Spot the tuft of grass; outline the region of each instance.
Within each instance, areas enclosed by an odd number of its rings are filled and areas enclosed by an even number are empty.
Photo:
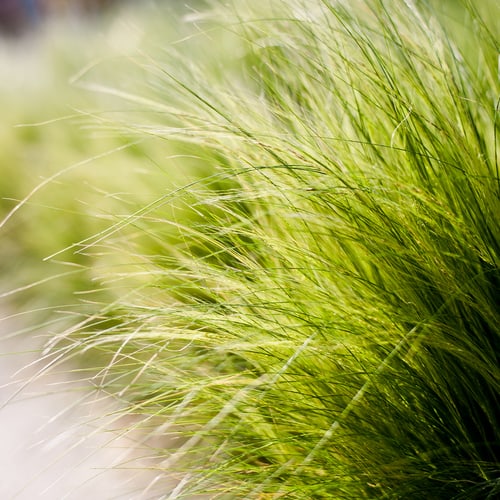
[[[74,353],[83,349],[96,364],[95,383],[127,403],[126,412],[141,414],[149,433],[180,440],[157,449],[163,474],[180,469],[185,477],[165,499],[203,493],[215,498],[410,498],[483,499],[499,496],[499,324],[500,180],[498,175],[500,79],[498,73],[499,37],[495,3],[403,1],[277,0],[270,2],[236,0],[194,17],[193,34],[151,56],[146,52],[127,68],[141,76],[127,86],[93,86],[122,101],[123,118],[104,119],[104,126],[138,138],[155,137],[169,152],[164,171],[187,167],[185,186],[164,190],[151,180],[148,203],[129,200],[128,213],[81,245],[96,255],[94,279],[113,296],[99,312],[63,334],[75,342],[59,349]]]

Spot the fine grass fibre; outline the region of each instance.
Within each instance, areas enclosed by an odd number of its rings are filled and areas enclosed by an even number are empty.
[[[66,334],[105,363],[95,380],[126,402],[128,412],[141,414],[152,435],[183,437],[172,446],[159,447],[160,471],[181,470],[183,479],[165,499],[204,493],[213,498],[309,498],[486,499],[500,496],[499,365],[499,127],[498,25],[492,20],[500,18],[497,2],[364,1],[278,0],[271,2],[235,1],[194,18],[193,35],[165,49],[166,54],[138,62],[147,77],[135,90],[106,87],[106,91],[133,104],[120,125],[114,113],[114,127],[138,138],[156,137],[181,157],[195,174],[187,186],[164,193],[151,183],[151,204],[137,207],[111,227],[85,242],[84,248],[101,256],[100,279],[117,300]]]

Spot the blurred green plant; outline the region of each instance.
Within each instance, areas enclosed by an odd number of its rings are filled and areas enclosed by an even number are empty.
[[[111,104],[107,97],[78,87],[79,74],[97,66],[102,75],[110,75],[109,68],[122,68],[125,61],[132,66],[132,54],[138,52],[146,37],[141,30],[141,17],[144,24],[150,15],[147,10],[128,6],[112,16],[80,24],[64,24],[64,19],[52,19],[36,32],[22,39],[0,39],[0,63],[2,74],[8,75],[1,82],[2,119],[0,123],[0,229],[3,243],[0,249],[1,294],[25,312],[47,309],[48,315],[53,307],[82,307],[82,301],[74,296],[74,292],[95,289],[94,270],[98,260],[84,244],[85,239],[100,232],[118,219],[129,204],[149,201],[152,182],[158,190],[171,184],[183,174],[166,176],[157,165],[159,159],[169,155],[163,141],[151,137],[139,139],[123,132],[119,136],[98,124],[107,120],[105,107]],[[40,317],[34,314],[35,328]],[[101,294],[96,290],[96,300]]]

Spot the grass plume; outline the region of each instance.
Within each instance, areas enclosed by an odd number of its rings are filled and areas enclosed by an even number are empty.
[[[187,473],[167,499],[203,493],[215,498],[413,498],[480,499],[497,497],[500,491],[499,462],[499,244],[500,182],[498,173],[500,80],[498,72],[499,37],[495,2],[459,2],[461,6],[409,0],[399,2],[326,0],[255,2],[239,0],[197,16],[192,35],[153,56],[144,55],[131,67],[147,77],[127,87],[105,87],[129,111],[104,123],[136,138],[152,138],[169,152],[162,169],[185,168],[186,186],[161,191],[151,182],[149,203],[139,204],[117,223],[84,242],[86,251],[97,253],[95,277],[114,297],[103,309],[65,335],[104,363],[95,381],[128,403],[128,412],[143,414],[152,434],[182,438],[158,451],[165,474],[176,468]]]

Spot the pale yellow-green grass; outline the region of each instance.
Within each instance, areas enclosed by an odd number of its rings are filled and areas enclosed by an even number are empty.
[[[108,227],[129,211],[132,204],[147,203],[151,200],[151,185],[158,189],[170,190],[177,183],[183,184],[189,168],[175,168],[175,158],[167,175],[161,161],[170,156],[178,155],[176,148],[165,147],[165,140],[132,137],[124,131],[119,134],[113,132],[107,124],[112,119],[116,104],[105,95],[94,92],[81,83],[81,77],[91,70],[100,75],[111,75],[117,69],[128,65],[136,69],[135,59],[147,41],[144,23],[148,14],[138,9],[123,9],[110,18],[95,22],[78,23],[65,19],[52,20],[35,32],[21,39],[1,39],[1,63],[3,78],[1,84],[2,118],[0,125],[0,145],[2,152],[0,163],[0,229],[2,236],[1,265],[3,277],[2,292],[5,299],[29,304],[24,309],[78,304],[82,302],[72,293],[99,287],[94,282],[96,259],[85,247],[85,240]]]
[[[93,117],[95,129],[125,141],[140,141],[140,154],[127,153],[125,167],[144,174],[139,197],[134,180],[96,232],[70,244],[69,256],[92,256],[87,267],[102,295],[90,312],[83,306],[75,324],[53,338],[53,348],[67,356],[85,355],[94,372],[94,383],[118,397],[128,414],[141,415],[145,431],[161,439],[157,450],[160,472],[184,472],[184,479],[165,499],[202,493],[214,498],[441,498],[446,499],[495,498],[499,491],[498,389],[500,384],[498,287],[500,187],[498,173],[500,81],[498,71],[499,39],[496,2],[355,1],[299,0],[266,2],[237,0],[227,3],[214,2],[207,14],[191,13],[176,40],[161,31],[162,15],[151,20],[148,42],[136,56],[112,65],[97,64],[78,74],[78,84],[102,96]]]

